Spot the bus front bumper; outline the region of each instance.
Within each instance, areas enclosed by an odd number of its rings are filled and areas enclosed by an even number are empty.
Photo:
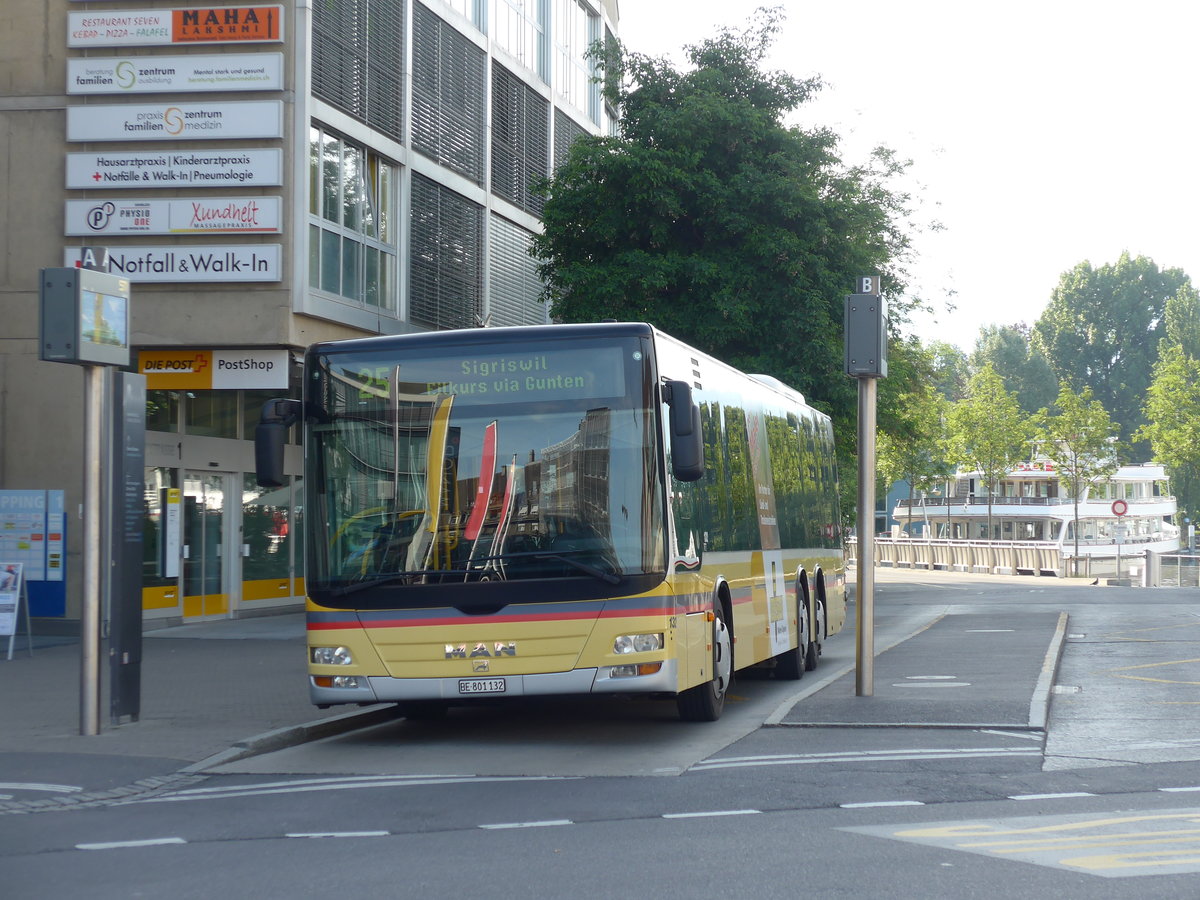
[[[351,703],[360,704],[422,700],[461,701],[499,697],[595,694],[676,694],[678,689],[676,660],[666,660],[656,674],[619,677],[612,677],[610,668],[592,668],[556,673],[465,678],[402,679],[383,676],[359,677],[357,687],[319,687],[310,675],[310,697],[313,704],[320,706]]]

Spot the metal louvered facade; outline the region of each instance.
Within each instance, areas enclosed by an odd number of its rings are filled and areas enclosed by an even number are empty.
[[[492,62],[492,81],[491,175],[493,193],[531,213],[540,214],[544,206],[544,199],[534,194],[533,187],[538,179],[547,176],[550,103],[498,62]]]
[[[489,302],[486,323],[492,327],[548,324],[548,306],[539,300],[543,284],[537,272],[537,263],[529,254],[532,233],[494,213],[490,218]]]
[[[553,165],[555,170],[566,161],[571,144],[579,137],[589,133],[570,116],[561,109],[555,109],[554,141],[554,152]]]
[[[483,208],[433,180],[414,173],[412,177],[412,206],[410,248],[409,318],[417,324],[436,329],[477,327],[482,321]]]
[[[413,100],[412,147],[440,164],[480,185],[484,184],[486,141],[487,53],[420,2],[414,4],[413,31]]]
[[[406,0],[314,0],[312,38],[312,90],[314,95],[398,141],[403,139],[403,68]]]
[[[311,132],[321,136],[312,149],[307,219],[299,228],[309,239],[298,250],[307,255],[308,282],[297,312],[377,333],[547,322],[547,307],[538,300],[543,287],[529,250],[545,204],[534,186],[564,160],[571,143],[585,133],[601,134],[605,126],[586,56],[588,36],[608,35],[616,12],[616,0],[311,0],[311,93],[324,104],[310,109]],[[378,216],[358,216],[359,207]]]

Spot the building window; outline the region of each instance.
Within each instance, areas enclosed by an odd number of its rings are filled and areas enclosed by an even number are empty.
[[[484,25],[484,0],[441,0],[442,3],[460,14],[483,31]]]
[[[489,311],[485,322],[489,327],[548,324],[548,308],[539,300],[544,285],[537,273],[537,262],[529,253],[532,236],[530,232],[503,218],[493,215],[490,220],[489,265]]]
[[[554,85],[559,95],[567,102],[587,115],[592,122],[599,123],[599,86],[592,81],[597,68],[587,56],[590,45],[600,37],[600,20],[577,0],[555,0],[555,21],[554,25],[555,47]]]
[[[413,149],[482,186],[484,179],[486,100],[486,53],[436,15],[419,3],[414,6],[413,37],[413,57],[412,144]]]
[[[545,25],[548,0],[493,0],[492,31],[493,40],[504,50],[545,81],[547,77],[547,61]]]
[[[313,44],[311,74],[314,95],[398,141],[402,140],[404,35],[405,0],[314,0],[312,36]]]
[[[492,192],[531,213],[540,215],[544,206],[543,198],[534,195],[532,188],[536,180],[547,175],[549,102],[498,63],[493,63],[493,83],[492,160],[491,164]]]
[[[481,324],[482,308],[482,207],[416,172],[412,176],[412,204],[410,242],[409,320],[435,328],[454,328],[475,327]]]
[[[317,290],[391,312],[397,312],[397,232],[396,211],[397,167],[372,152],[315,126],[310,133],[310,188],[309,265],[310,285]]]

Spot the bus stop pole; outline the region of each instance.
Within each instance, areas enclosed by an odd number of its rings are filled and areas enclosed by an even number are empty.
[[[80,734],[86,736],[99,735],[100,678],[101,496],[101,466],[104,387],[104,365],[89,365],[84,367],[85,373],[83,523],[83,585],[81,613]]]
[[[861,376],[858,380],[858,507],[857,512],[858,534],[856,585],[856,696],[873,697],[874,625],[874,559],[876,436],[876,378]]]

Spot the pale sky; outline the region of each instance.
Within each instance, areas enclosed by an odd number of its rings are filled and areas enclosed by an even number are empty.
[[[928,0],[620,0],[620,36],[631,49],[684,64],[682,46],[713,36],[723,25],[741,29],[756,7],[781,4],[787,16],[768,63],[801,78],[819,74],[828,86],[814,100],[802,106],[792,124],[829,126],[843,138],[842,159],[858,163],[880,142],[913,160],[912,177],[922,186],[919,219],[940,221],[946,230],[917,236],[913,284],[944,310],[915,330],[925,340],[947,340],[970,352],[982,325],[1037,321],[1062,273],[1086,260],[1097,266],[1115,262],[1123,250],[1150,257],[1161,267],[1179,267],[1200,283],[1200,147],[1196,143],[1200,84],[1200,5],[1186,0],[1011,0],[1003,4]],[[952,290],[957,311],[946,313],[942,302]]]

